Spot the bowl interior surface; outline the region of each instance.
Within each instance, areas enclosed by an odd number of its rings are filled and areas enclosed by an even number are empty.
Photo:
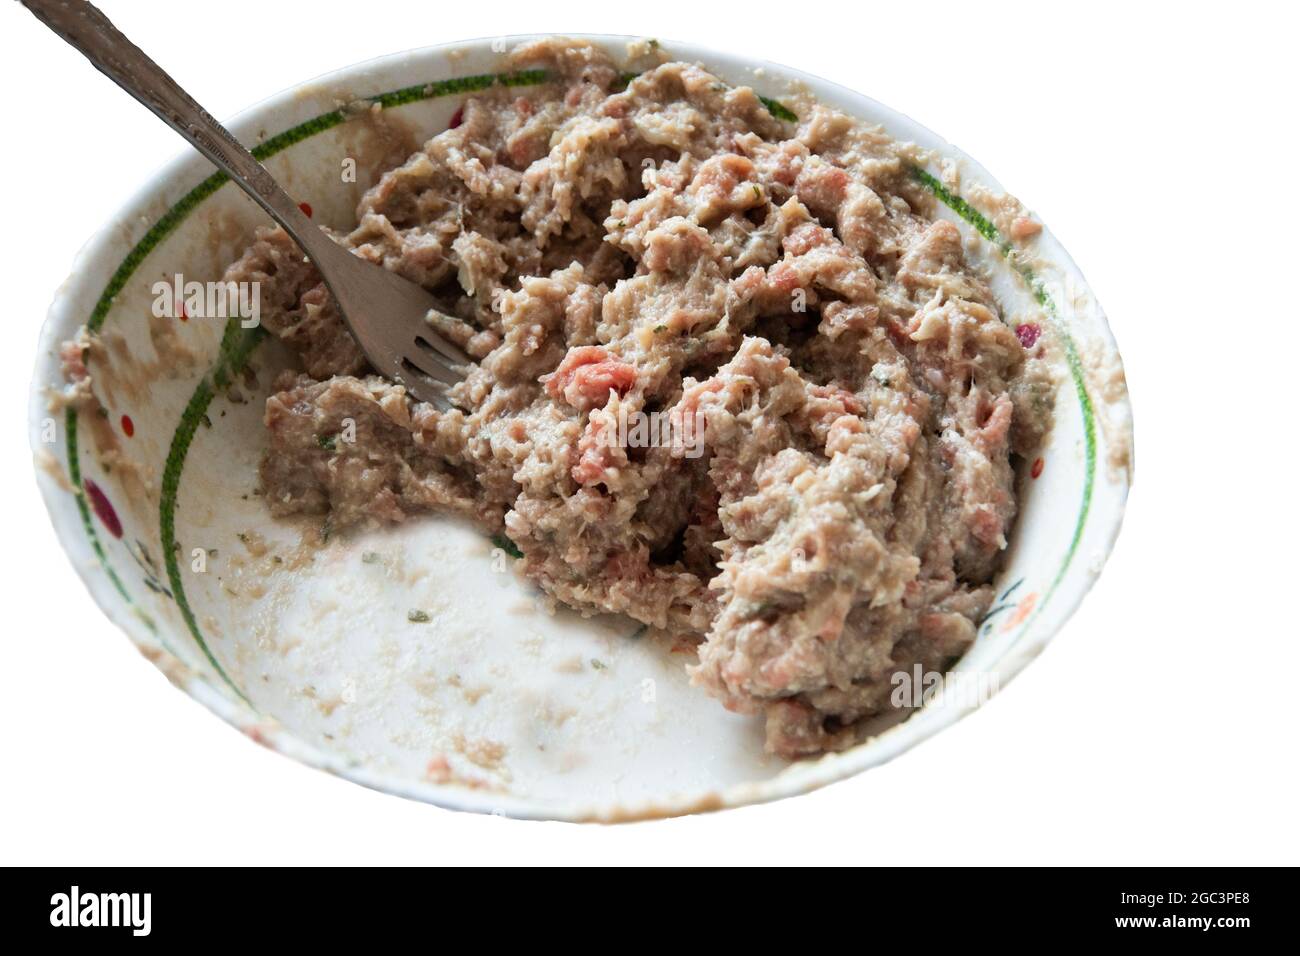
[[[793,764],[763,754],[759,721],[730,714],[686,683],[682,649],[660,646],[627,620],[548,613],[503,548],[456,520],[432,517],[398,530],[329,537],[318,521],[272,521],[257,495],[257,463],[265,447],[261,403],[289,356],[278,344],[215,319],[158,320],[152,306],[168,282],[216,279],[266,218],[198,155],[185,155],[161,171],[84,249],[45,322],[33,385],[30,425],[38,476],[56,531],[94,596],[108,615],[171,680],[256,740],[295,758],[376,788],[451,807],[529,817],[618,820],[737,805],[801,792],[888,760],[977,706],[1042,650],[1094,581],[1119,529],[1129,482],[1132,427],[1120,360],[1105,319],[1074,264],[1047,229],[1028,244],[1009,244],[978,208],[1004,191],[982,168],[932,133],[870,99],[794,70],[663,40],[671,57],[700,62],[725,80],[797,104],[807,94],[934,152],[921,177],[989,274],[1008,322],[1044,325],[1061,378],[1054,431],[1022,484],[1021,511],[994,607],[956,671],[974,692],[949,694],[849,751]],[[446,125],[467,94],[502,73],[504,52],[525,38],[500,38],[417,50],[349,67],[273,97],[228,124],[321,223],[349,227],[359,198],[381,171]],[[48,391],[61,385],[57,347],[88,322],[104,345],[91,370],[104,415],[51,410]],[[626,60],[628,37],[586,37]],[[378,105],[368,112],[339,109],[362,98]],[[355,161],[355,180],[340,173]]]

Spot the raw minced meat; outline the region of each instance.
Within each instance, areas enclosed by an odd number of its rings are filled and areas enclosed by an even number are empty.
[[[944,669],[972,643],[1017,510],[1012,456],[1032,451],[1050,424],[1051,378],[1003,320],[986,280],[966,262],[959,229],[940,218],[908,174],[915,150],[830,109],[814,105],[794,124],[776,119],[752,89],[728,86],[698,66],[666,62],[620,86],[620,71],[596,48],[547,40],[514,51],[514,67],[545,66],[553,80],[529,89],[491,88],[464,103],[462,123],[435,136],[364,195],[355,229],[335,237],[353,252],[435,290],[450,304],[436,328],[479,360],[445,411],[409,399],[401,386],[371,375],[315,271],[279,229],[266,229],[224,278],[261,281],[264,325],[301,355],[303,373],[285,373],[265,409],[271,444],[260,473],[273,514],[328,513],[334,529],[442,509],[464,514],[519,546],[525,573],[552,597],[585,613],[618,612],[700,642],[692,678],[734,711],[766,714],[768,749],[792,757],[852,745],[863,720],[887,710],[894,672]],[[701,448],[619,442],[617,422],[651,413],[703,422]]]

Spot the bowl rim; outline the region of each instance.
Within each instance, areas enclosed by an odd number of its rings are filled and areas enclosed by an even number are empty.
[[[176,685],[236,729],[285,756],[375,790],[448,808],[530,819],[624,822],[763,803],[807,792],[890,761],[986,703],[927,709],[848,750],[797,763],[770,778],[737,784],[703,794],[687,794],[620,806],[555,803],[410,779],[374,769],[308,743],[273,720],[260,716],[197,672],[171,656],[119,595],[120,587],[100,566],[97,539],[79,533],[88,516],[68,504],[66,490],[42,468],[40,456],[50,452],[38,437],[42,422],[50,415],[42,367],[50,350],[85,318],[69,317],[77,283],[103,284],[112,270],[121,241],[120,225],[144,214],[169,187],[179,182],[200,181],[213,171],[208,161],[193,151],[182,151],[145,180],[76,254],[70,276],[55,294],[40,333],[29,399],[29,431],[42,497],[59,541],[100,610]],[[962,162],[964,176],[975,177],[984,188],[1006,191],[979,162],[911,118],[867,96],[804,71],[773,62],[751,59],[692,42],[661,38],[660,43],[677,58],[723,67],[729,75],[761,75],[777,86],[798,85],[820,102],[827,102],[857,117],[886,118],[891,134]],[[493,52],[555,33],[490,36],[410,48],[350,64],[289,86],[240,111],[226,125],[238,134],[295,102],[303,93],[318,88],[341,87],[427,59],[445,68],[454,52]],[[1111,479],[1115,489],[1107,507],[1094,509],[1087,518],[1101,534],[1100,556],[1089,566],[1066,568],[1059,583],[1073,586],[1053,592],[1053,627],[1040,627],[990,665],[1000,691],[1058,634],[1095,582],[1121,530],[1132,472]],[[1046,226],[1041,237],[1054,264],[1069,271],[1087,288],[1082,272]],[[605,34],[563,34],[570,39],[592,42],[612,51],[645,37]],[[1098,309],[1096,334],[1108,354],[1119,362],[1119,352],[1105,315]],[[1105,405],[1124,409],[1123,439],[1132,445],[1131,403],[1126,390]]]

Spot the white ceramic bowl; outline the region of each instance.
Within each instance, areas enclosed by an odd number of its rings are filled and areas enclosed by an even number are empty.
[[[262,438],[260,400],[285,356],[275,344],[260,344],[250,358],[256,374],[230,394],[208,384],[220,358],[222,323],[192,318],[160,361],[150,319],[153,284],[181,272],[187,279],[215,279],[263,218],[248,200],[189,152],[165,168],[86,246],[52,306],[41,339],[29,414],[38,478],[57,533],[92,594],[107,614],[173,682],[255,740],[289,756],[377,789],[449,807],[537,818],[619,820],[737,806],[803,792],[889,760],[979,705],[980,696],[929,706],[850,751],[791,765],[763,756],[756,721],[730,715],[683,680],[681,658],[630,636],[627,623],[541,615],[504,555],[459,523],[435,518],[392,532],[329,541],[319,553],[305,543],[315,528],[269,520],[254,492]],[[999,587],[1000,601],[957,671],[1002,686],[1045,646],[1094,582],[1119,530],[1131,469],[1131,423],[1120,361],[1103,315],[1071,260],[1049,232],[1010,246],[974,208],[1004,191],[982,168],[931,132],[866,97],[794,70],[681,43],[662,42],[665,51],[778,100],[802,92],[934,151],[928,182],[988,267],[1009,321],[1042,321],[1062,374],[1055,429],[1033,477],[1025,476],[1021,516]],[[393,137],[420,141],[445,127],[475,79],[502,70],[502,52],[526,37],[422,48],[349,67],[275,96],[228,124],[324,222],[344,226]],[[47,390],[60,384],[57,347],[87,321],[100,331],[108,358],[91,368],[108,416],[51,414]],[[343,120],[339,104],[378,96],[382,117]],[[629,38],[589,37],[622,60]],[[358,160],[359,182],[340,183],[343,157]],[[432,624],[411,624],[408,609],[429,610]]]

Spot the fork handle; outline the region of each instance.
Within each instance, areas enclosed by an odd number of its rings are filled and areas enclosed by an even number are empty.
[[[100,10],[84,0],[20,0],[40,21],[85,56],[98,69],[164,121],[228,176],[276,220],[314,261],[330,260],[341,248],[316,227],[259,161],[160,67],[117,29]]]

